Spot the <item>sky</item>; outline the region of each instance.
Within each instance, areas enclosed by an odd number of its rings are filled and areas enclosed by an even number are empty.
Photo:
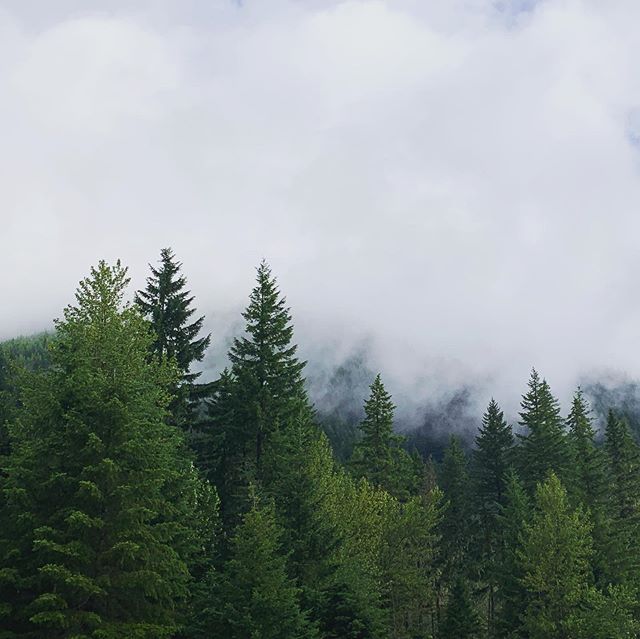
[[[480,404],[493,395],[513,412],[533,365],[565,402],[584,376],[640,376],[640,75],[639,3],[635,0],[242,0],[0,0],[0,220],[2,229],[0,339],[45,328],[71,300],[76,284],[100,258],[125,261],[137,286],[163,246],[174,247],[217,345],[206,366],[217,369],[253,282],[255,265],[266,257],[291,305],[302,354],[329,367],[365,347],[372,370],[380,370],[393,393],[404,399],[436,397],[463,384],[474,386]]]

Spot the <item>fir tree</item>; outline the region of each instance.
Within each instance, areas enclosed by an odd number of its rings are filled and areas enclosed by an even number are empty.
[[[235,412],[228,439],[234,447],[259,468],[265,443],[268,438],[279,426],[283,426],[299,412],[301,405],[311,414],[302,375],[305,364],[296,358],[297,345],[292,344],[293,330],[290,312],[267,263],[263,261],[257,269],[257,284],[251,293],[249,305],[243,314],[246,323],[245,336],[235,339],[229,353],[235,385]]]
[[[527,494],[515,471],[510,471],[507,476],[505,491],[505,503],[501,510],[498,520],[501,542],[499,549],[497,577],[497,590],[495,600],[494,622],[491,628],[493,636],[505,639],[517,639],[525,636],[522,621],[526,605],[526,592],[521,580],[524,575],[519,557],[520,541],[525,525],[530,516],[530,507]]]
[[[528,601],[524,624],[530,639],[563,639],[574,635],[574,628],[579,625],[582,608],[587,604],[591,581],[590,557],[592,553],[591,538],[591,525],[581,507],[571,510],[566,491],[557,476],[552,472],[548,479],[536,488],[534,513],[530,524],[525,524],[519,558],[524,575],[522,581],[528,592]]]
[[[499,554],[502,543],[499,519],[506,502],[507,483],[512,462],[514,440],[511,428],[506,422],[503,414],[496,401],[491,399],[475,441],[476,447],[473,453],[472,475],[475,506],[474,510],[479,522],[479,542],[476,547],[479,562],[480,576],[487,585],[487,625],[492,628],[495,614],[495,592],[500,559]]]
[[[393,433],[393,416],[395,408],[390,394],[386,390],[379,373],[370,386],[370,395],[364,404],[365,417],[360,426],[362,437],[355,447],[351,462],[351,466],[356,474],[364,477],[374,485],[382,487],[395,496],[406,497],[411,486],[415,483],[414,462],[405,450],[400,447],[404,438]]]
[[[467,459],[457,436],[452,435],[443,460],[440,481],[446,503],[441,524],[442,547],[444,560],[447,566],[446,573],[453,577],[463,570],[468,571],[467,553],[471,530],[470,512],[471,498]]]
[[[464,578],[457,576],[450,593],[443,621],[441,624],[439,636],[442,639],[475,639],[481,637],[481,627],[470,596],[468,585]]]
[[[4,538],[2,575],[9,576],[15,589],[14,607],[4,628],[13,628],[19,636],[120,638],[126,636],[152,639],[170,636],[178,627],[181,602],[186,601],[191,534],[186,526],[193,518],[192,471],[182,456],[178,431],[166,425],[167,387],[172,375],[167,367],[148,362],[149,334],[137,309],[121,303],[128,278],[119,263],[112,268],[102,262],[79,285],[76,305],[65,308],[63,320],[58,321],[51,370],[35,375],[24,389],[17,420],[11,424],[12,455],[7,467],[5,493],[11,526],[0,533]]]
[[[640,449],[633,439],[626,420],[617,418],[611,410],[608,417],[605,433],[605,448],[609,468],[608,501],[611,529],[606,565],[609,578],[615,583],[622,583],[638,586],[640,579]]]
[[[520,417],[520,423],[525,429],[525,433],[519,436],[521,444],[518,450],[518,458],[521,475],[527,488],[533,493],[537,483],[544,481],[550,470],[562,478],[566,477],[570,463],[570,454],[561,416],[558,402],[551,392],[546,380],[541,380],[534,368],[528,384],[529,389],[522,399]]]
[[[264,639],[309,639],[317,636],[317,632],[300,608],[300,590],[287,575],[286,559],[281,546],[282,531],[277,525],[274,504],[262,505],[255,499],[252,507],[243,517],[242,522],[235,533],[231,545],[231,556],[225,567],[219,592],[220,602],[220,613],[212,621],[212,635],[234,639],[245,639],[249,637]]]
[[[150,320],[154,331],[154,339],[151,346],[151,351],[158,360],[171,359],[175,360],[184,380],[191,383],[201,374],[189,372],[193,363],[202,361],[210,342],[210,335],[199,337],[204,321],[204,316],[192,321],[195,310],[192,306],[194,298],[186,288],[187,279],[180,274],[182,264],[176,261],[172,248],[165,248],[161,250],[160,268],[149,265],[151,276],[147,278],[147,288],[136,293],[135,299],[144,316]]]
[[[194,298],[186,288],[187,280],[181,273],[182,264],[176,261],[173,251],[169,248],[162,249],[159,268],[149,265],[152,274],[147,279],[146,288],[135,293],[135,300],[144,315],[152,324],[154,339],[150,346],[152,357],[159,361],[174,360],[180,372],[180,383],[174,385],[170,392],[175,396],[171,406],[171,411],[176,423],[191,430],[194,424],[193,410],[197,401],[207,390],[194,383],[200,374],[191,370],[193,363],[202,361],[210,343],[211,335],[199,337],[204,321],[204,316],[193,319],[195,311],[193,304]]]
[[[580,388],[578,388],[573,399],[571,410],[567,419],[568,437],[571,455],[571,470],[569,474],[570,481],[568,487],[569,494],[577,504],[581,504],[588,509],[593,525],[594,556],[593,560],[596,577],[599,582],[607,571],[606,547],[608,531],[608,523],[606,509],[607,478],[605,466],[606,460],[602,450],[595,445],[595,431],[593,427],[588,405]]]

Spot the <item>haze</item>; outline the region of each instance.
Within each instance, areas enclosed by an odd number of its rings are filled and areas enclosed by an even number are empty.
[[[564,400],[581,377],[605,371],[639,377],[640,77],[638,73],[640,6],[637,2],[440,0],[285,1],[275,0],[55,1],[0,1],[0,198],[3,279],[0,338],[47,328],[71,297],[77,282],[99,258],[124,260],[139,286],[163,245],[175,248],[221,353],[252,285],[254,265],[267,257],[291,304],[302,354],[330,366],[367,344],[372,369],[380,369],[397,397],[432,397],[465,383],[475,386],[483,403],[493,394],[512,410],[534,364]],[[206,366],[223,366],[215,350]]]

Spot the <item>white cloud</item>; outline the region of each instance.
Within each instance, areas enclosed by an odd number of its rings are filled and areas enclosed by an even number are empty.
[[[264,255],[270,260],[294,309],[301,345],[309,352],[329,338],[347,344],[373,334],[377,363],[398,391],[431,371],[418,393],[426,395],[467,376],[488,378],[488,391],[513,407],[534,364],[565,397],[581,372],[608,366],[640,376],[637,351],[640,310],[637,293],[640,182],[637,141],[640,80],[635,68],[640,49],[636,35],[640,6],[630,1],[603,4],[594,0],[524,2],[391,0],[230,2],[63,2],[42,12],[41,3],[9,2],[0,16],[0,202],[4,246],[0,259],[5,274],[0,332],[4,337],[44,325],[69,299],[75,283],[99,257],[123,257],[140,283],[160,247],[171,243],[183,260],[200,303],[218,327],[247,296],[255,265]]]

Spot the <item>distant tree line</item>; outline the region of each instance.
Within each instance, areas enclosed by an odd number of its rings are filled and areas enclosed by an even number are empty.
[[[610,411],[601,445],[585,398],[579,388],[565,416],[546,381],[534,369],[522,399],[518,429],[512,430],[496,400],[489,403],[469,454],[454,435],[440,462],[415,452],[394,429],[394,403],[379,374],[372,381],[354,446],[335,454],[306,393],[303,362],[297,354],[290,311],[266,262],[260,264],[244,315],[245,329],[230,345],[228,366],[214,382],[202,383],[195,369],[211,342],[172,250],[164,249],[144,288],[126,302],[129,282],[126,267],[100,262],[78,286],[75,302],[66,308],[51,335],[11,341],[0,347],[0,639],[464,639],[468,638],[615,639],[639,636],[640,622],[640,450],[624,419]]]

